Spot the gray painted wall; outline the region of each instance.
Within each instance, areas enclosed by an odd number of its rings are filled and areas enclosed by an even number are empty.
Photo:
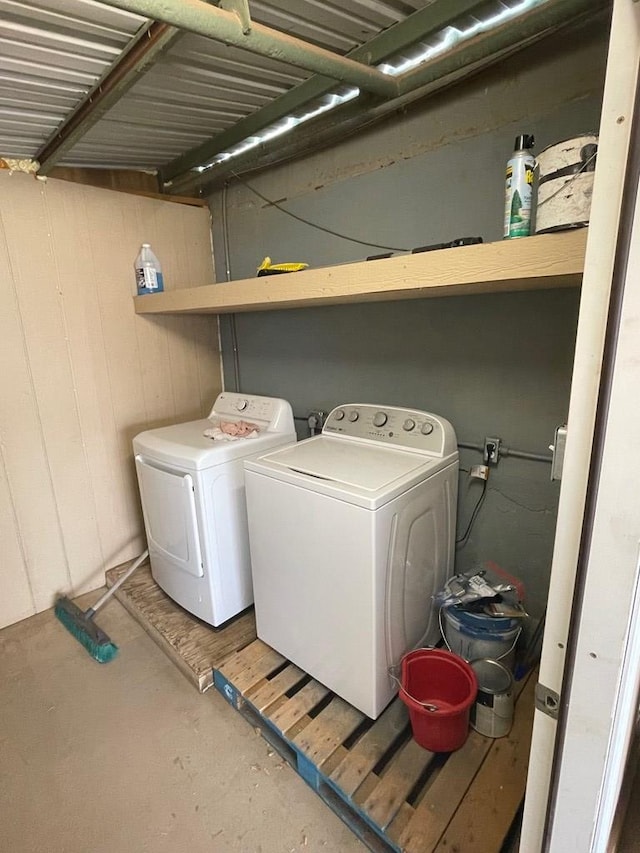
[[[566,420],[579,297],[575,289],[542,292],[460,297],[236,315],[241,390],[251,393],[274,394],[290,400],[297,415],[351,401],[411,406],[436,412],[452,420],[460,441],[481,442],[486,435],[498,435],[508,447],[544,453],[552,441],[555,427]],[[481,235],[487,241],[501,238],[504,168],[517,132],[534,132],[538,150],[554,142],[598,127],[604,73],[607,27],[602,21],[550,39],[399,117],[329,150],[248,179],[265,195],[305,218],[360,239],[404,249],[462,236]],[[539,617],[546,601],[559,486],[549,481],[549,465],[504,458],[490,476],[486,498],[467,545],[456,554],[460,571],[492,559],[525,581],[530,612]],[[230,277],[251,277],[265,254],[275,261],[305,261],[314,266],[348,262],[379,251],[339,239],[294,220],[255,197],[246,186],[233,183],[226,194]],[[463,531],[482,486],[461,473],[458,530]],[[211,198],[219,281],[226,278],[220,192]],[[228,318],[222,318],[223,350],[227,388],[235,385]],[[474,451],[461,451],[463,469],[481,460]]]

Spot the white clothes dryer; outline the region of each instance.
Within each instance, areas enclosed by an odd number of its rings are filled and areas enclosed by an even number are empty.
[[[443,418],[417,410],[354,404],[332,410],[321,434],[290,447],[245,459],[245,477],[258,637],[368,716],[376,719],[398,690],[389,672],[409,649],[435,643],[439,638],[437,614],[432,598],[453,571],[458,469],[458,455],[454,428]]]
[[[153,578],[167,594],[188,611],[213,626],[219,626],[253,603],[243,470],[243,459],[250,454],[297,441],[290,404],[281,399],[224,392],[217,397],[209,418],[142,432],[132,441]],[[205,436],[204,432],[224,422],[242,421],[258,425],[256,437],[216,440]]]

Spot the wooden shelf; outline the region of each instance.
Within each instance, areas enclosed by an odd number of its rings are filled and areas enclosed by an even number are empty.
[[[335,304],[489,293],[579,286],[583,271],[587,228],[577,230],[430,252],[307,270],[289,274],[263,277],[168,291],[134,298],[136,312],[140,314],[217,313],[274,310]]]

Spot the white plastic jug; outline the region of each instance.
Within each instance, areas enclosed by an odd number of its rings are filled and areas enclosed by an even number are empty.
[[[138,295],[162,292],[164,288],[163,285],[163,276],[160,262],[151,249],[150,244],[143,243],[135,262],[135,270],[137,290]]]

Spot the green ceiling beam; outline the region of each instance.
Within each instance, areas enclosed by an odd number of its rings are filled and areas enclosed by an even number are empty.
[[[143,27],[112,65],[66,119],[51,135],[41,147],[35,158],[40,164],[39,175],[47,175],[64,156],[122,97],[154,63],[160,54],[172,46],[182,35],[181,31],[165,24],[153,22]]]
[[[251,22],[249,30],[238,13],[210,5],[202,0],[103,0],[107,5],[145,16],[196,34],[317,73],[323,74],[337,80],[386,97],[393,97],[397,92],[397,83],[394,79],[373,68],[259,23]]]
[[[227,130],[220,133],[172,161],[161,170],[163,180],[169,182],[197,166],[205,164],[221,153],[298,110],[303,106],[335,90],[336,81],[325,76],[317,75],[298,85],[256,112],[242,119]],[[365,44],[356,48],[347,54],[347,58],[371,64],[379,63],[412,45],[440,31],[452,21],[482,5],[487,0],[449,0],[445,3],[439,2],[425,7],[379,34]]]

